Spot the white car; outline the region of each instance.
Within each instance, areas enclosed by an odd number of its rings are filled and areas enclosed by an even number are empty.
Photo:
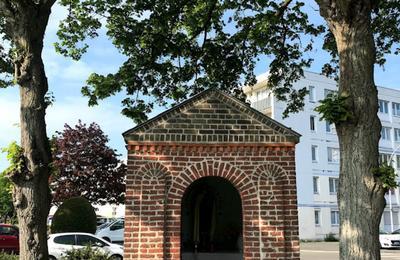
[[[110,259],[117,260],[123,260],[123,247],[120,245],[110,243],[89,233],[58,233],[56,234],[51,234],[48,239],[49,260],[55,260],[62,259],[66,252],[74,248],[77,249],[82,248],[89,245],[93,247],[97,248],[101,251],[110,254]]]
[[[122,218],[118,219],[110,224],[98,229],[96,232],[96,236],[100,237],[107,241],[114,243],[123,244],[124,238],[124,219]]]
[[[380,245],[381,243],[381,248],[400,248],[400,234],[393,233],[389,233],[384,231],[380,231],[379,237]]]

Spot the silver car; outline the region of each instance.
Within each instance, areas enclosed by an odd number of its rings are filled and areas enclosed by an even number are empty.
[[[78,249],[83,248],[90,245],[91,247],[95,248],[104,253],[108,254],[112,260],[123,260],[123,247],[117,244],[113,244],[91,234],[87,233],[58,233],[56,234],[51,234],[48,239],[48,243],[49,257],[50,260],[57,260],[62,259],[66,252],[74,249]]]

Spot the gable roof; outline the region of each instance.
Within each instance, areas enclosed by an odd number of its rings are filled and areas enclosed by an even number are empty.
[[[201,143],[207,142],[218,143],[274,143],[285,142],[298,143],[301,135],[289,128],[256,110],[234,97],[222,91],[214,89],[208,89],[177,105],[170,109],[163,112],[151,119],[123,133],[125,141],[136,141],[145,142],[147,141]]]

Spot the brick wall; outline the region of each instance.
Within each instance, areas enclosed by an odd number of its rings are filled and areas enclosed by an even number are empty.
[[[242,200],[243,240],[244,260],[277,259],[299,259],[298,223],[296,189],[295,160],[295,145],[299,140],[300,135],[225,93],[214,90],[208,90],[190,99],[146,122],[124,133],[124,137],[128,147],[128,171],[126,183],[125,248],[125,259],[152,259],[181,260],[181,204],[184,193],[190,184],[203,177],[210,176],[219,176],[231,183],[237,190]]]
[[[156,145],[136,144],[132,142],[128,145],[128,159],[129,171],[127,179],[126,211],[125,222],[125,259],[163,259],[180,260],[181,201],[186,188],[197,179],[207,176],[217,176],[222,177],[231,182],[238,191],[242,199],[244,260],[273,259],[299,259],[298,225],[294,152],[294,145],[266,145],[246,144],[240,145],[234,144],[218,145],[206,144],[200,145],[180,144]]]

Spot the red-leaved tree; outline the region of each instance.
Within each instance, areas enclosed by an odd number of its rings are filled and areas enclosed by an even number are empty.
[[[126,165],[118,159],[118,155],[115,150],[107,146],[108,138],[96,123],[92,123],[88,126],[79,120],[78,124],[73,128],[66,124],[63,132],[57,132],[57,136],[53,140],[54,145],[53,147],[54,173],[51,177],[50,186],[53,192],[53,203],[58,204],[71,197],[80,196],[84,197],[92,203],[101,204],[110,203],[114,204],[124,203],[125,187],[124,179],[126,171]]]

